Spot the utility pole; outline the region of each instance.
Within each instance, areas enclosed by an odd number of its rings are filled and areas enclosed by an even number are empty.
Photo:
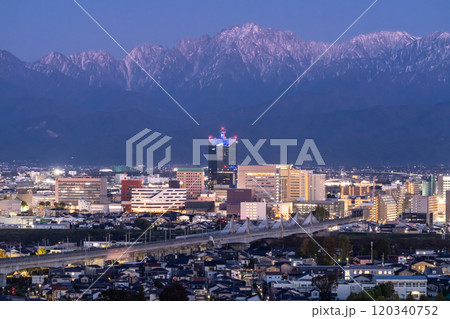
[[[371,241],[371,264],[374,264],[373,253],[373,241]]]

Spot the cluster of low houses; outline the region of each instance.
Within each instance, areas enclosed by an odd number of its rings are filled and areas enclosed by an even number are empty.
[[[390,256],[384,262],[376,261],[372,264],[368,257],[355,257],[352,264],[328,266],[316,264],[313,259],[294,258],[294,252],[272,250],[268,252],[263,250],[243,251],[228,249],[211,249],[194,253],[190,255],[170,254],[159,260],[149,257],[142,261],[118,264],[111,267],[94,265],[53,268],[40,280],[32,280],[39,283],[39,296],[51,300],[102,300],[102,292],[109,289],[124,290],[133,293],[143,292],[147,300],[157,300],[164,287],[177,283],[184,287],[190,300],[320,300],[320,291],[314,286],[313,277],[334,274],[338,276],[338,281],[332,291],[332,300],[346,300],[351,293],[358,293],[365,289],[369,289],[386,282],[391,282],[398,297],[404,299],[410,296],[419,300],[423,295],[434,299],[438,294],[447,295],[450,288],[450,254],[445,252],[425,251],[417,251],[414,255]]]

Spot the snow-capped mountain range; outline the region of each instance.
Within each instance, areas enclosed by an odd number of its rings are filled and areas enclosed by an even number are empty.
[[[0,139],[0,161],[20,158],[67,162],[74,158],[85,163],[121,162],[123,158],[123,142],[145,126],[173,137],[174,148],[186,147],[172,154],[184,163],[193,138],[200,138],[216,132],[218,127],[225,126],[234,134],[248,138],[314,138],[327,163],[433,163],[450,163],[450,149],[447,144],[450,136],[450,32],[435,32],[420,38],[398,30],[359,35],[335,44],[306,74],[254,127],[250,125],[283,91],[329,47],[329,43],[303,41],[292,32],[262,27],[252,23],[227,28],[215,35],[182,40],[174,47],[146,44],[131,49],[128,56],[118,59],[106,51],[89,51],[67,55],[53,52],[34,62],[24,62],[5,50],[0,53],[0,135],[8,138]],[[197,127],[132,60],[137,62],[180,102],[201,124]]]
[[[230,27],[211,37],[207,35],[194,40],[188,39],[181,40],[179,44],[171,48],[155,45],[146,44],[136,47],[129,51],[129,55],[120,60],[104,50],[80,52],[66,56],[57,52],[52,52],[35,62],[29,63],[22,62],[25,68],[48,75],[57,72],[94,87],[119,87],[127,90],[140,91],[148,91],[156,87],[152,80],[136,65],[135,60],[158,81],[171,89],[191,89],[201,90],[245,83],[256,85],[281,87],[292,81],[329,47],[328,43],[303,41],[292,32],[260,27],[252,22],[239,26]],[[402,77],[401,81],[413,81],[417,73],[435,72],[436,81],[448,82],[450,75],[450,32],[436,32],[422,38],[413,36],[405,32],[382,32],[360,35],[338,44],[331,48],[305,77],[308,80],[321,80],[351,74],[357,71],[362,79],[369,81],[381,73],[396,75],[410,75],[410,77]],[[4,68],[5,59],[1,63]]]

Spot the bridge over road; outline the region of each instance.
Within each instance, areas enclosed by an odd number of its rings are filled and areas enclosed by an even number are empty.
[[[256,227],[251,227],[248,221],[236,229],[230,224],[222,230],[203,234],[181,236],[171,240],[136,244],[130,247],[96,248],[64,253],[59,253],[0,259],[0,275],[5,275],[17,271],[25,269],[47,267],[59,267],[71,264],[82,264],[86,265],[93,264],[103,265],[108,261],[116,260],[120,262],[141,260],[150,254],[158,258],[169,253],[189,253],[194,250],[204,250],[210,245],[218,247],[226,245],[247,245],[262,239],[282,238],[298,234],[315,233],[329,230],[334,227],[352,224],[362,221],[362,217],[336,219],[318,223],[296,223],[292,218],[290,222],[277,222],[270,227],[267,222]]]

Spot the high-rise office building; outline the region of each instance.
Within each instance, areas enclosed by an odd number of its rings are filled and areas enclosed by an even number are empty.
[[[278,165],[276,170],[277,174],[278,183],[277,200],[279,202],[287,202],[299,200],[306,200],[310,199],[310,194],[311,190],[310,185],[310,179],[311,175],[309,171],[297,169],[292,168],[292,165]],[[325,185],[323,190],[325,192]]]
[[[417,195],[421,193],[422,189],[422,183],[417,181],[407,181],[409,182],[405,182],[404,186],[405,186],[406,191],[408,194]]]
[[[450,190],[448,191],[446,191],[446,195],[445,216],[445,221],[446,223],[450,223]]]
[[[352,184],[350,185],[341,185],[340,188],[341,195],[346,196],[344,195],[353,196],[370,196],[372,192],[372,185],[362,184],[364,185],[358,184]]]
[[[186,189],[186,200],[194,200],[198,198],[204,191],[204,172],[203,168],[178,168],[176,174],[176,178],[180,183],[180,187]]]
[[[391,195],[394,199],[396,203],[396,212],[397,216],[404,213],[407,208],[408,201],[410,196],[416,196],[418,195],[414,195],[408,194],[405,187],[401,187],[398,184],[397,188],[390,189],[388,192],[388,195]]]
[[[278,183],[277,172],[277,165],[240,165],[238,168],[238,179],[237,188],[242,189],[253,189],[256,199],[259,200],[265,199],[268,203],[276,202],[278,197],[278,191],[280,187]]]
[[[314,174],[310,171],[293,168],[292,165],[250,165],[244,166],[240,165],[238,168],[238,188],[248,188],[253,189],[258,200],[264,199],[268,202],[289,202],[301,200],[304,201],[322,201],[326,199],[325,188],[325,174]]]
[[[236,145],[237,141],[236,138],[226,138],[226,131],[224,127],[222,127],[220,133],[220,137],[218,138],[209,137],[209,144],[208,155],[211,157],[208,161],[208,189],[213,190],[215,185],[226,185],[230,187],[236,187]]]
[[[446,201],[446,192],[450,190],[450,176],[442,175],[443,174],[439,175],[437,183],[437,195],[441,201]]]
[[[83,200],[90,203],[99,204],[103,204],[108,203],[106,178],[75,177],[77,178],[57,178],[55,190],[56,202],[72,205],[77,205],[79,200]]]
[[[438,204],[437,197],[435,196],[429,196],[413,195],[411,199],[411,212],[414,213],[436,213],[438,210]]]
[[[431,196],[436,195],[436,179],[434,175],[431,175],[426,179],[422,181],[422,195],[425,196]]]
[[[375,210],[376,218],[377,222],[384,223],[388,221],[392,221],[396,220],[398,216],[397,213],[397,206],[396,202],[392,196],[390,195],[377,195],[375,198]]]
[[[309,200],[316,201],[321,201],[326,200],[325,188],[326,174],[311,174],[313,173],[309,174],[309,189],[310,187],[309,196]]]
[[[413,195],[411,199],[411,213],[416,214],[425,215],[425,220],[428,225],[432,225],[433,220],[438,213],[438,200],[437,196],[429,196]]]

